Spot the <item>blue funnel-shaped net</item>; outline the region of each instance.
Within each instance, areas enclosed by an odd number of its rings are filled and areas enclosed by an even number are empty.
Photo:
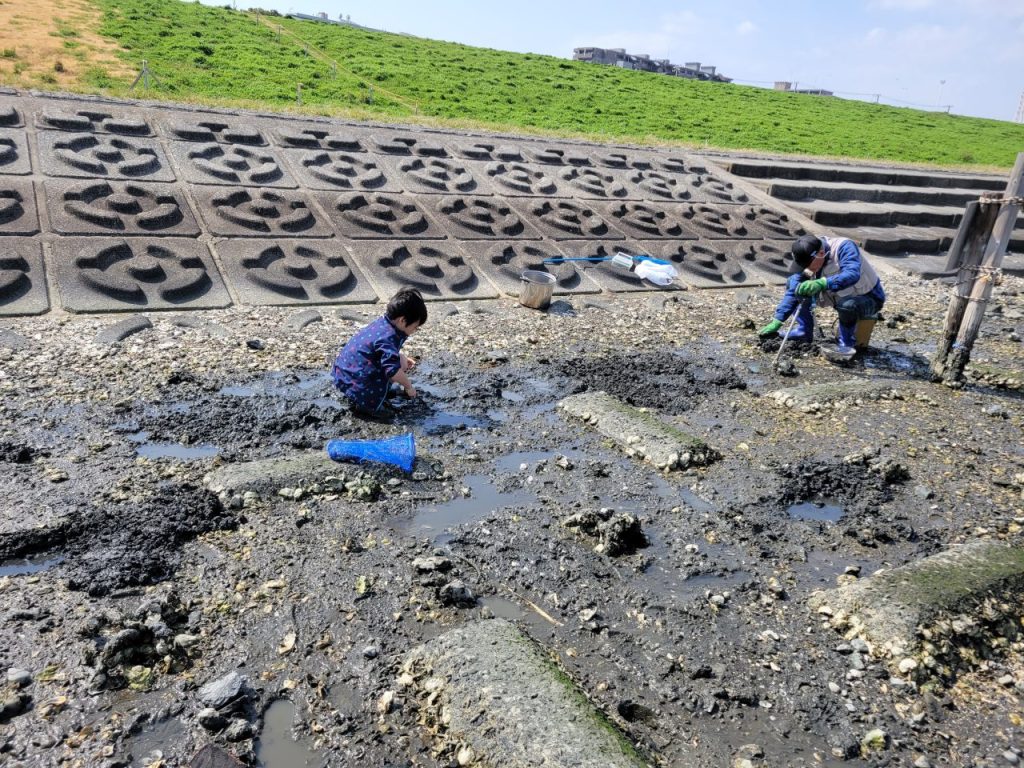
[[[389,439],[357,441],[333,440],[326,443],[326,450],[330,458],[335,461],[360,463],[369,462],[377,462],[395,466],[407,473],[411,472],[415,459],[415,449],[414,436],[412,432]]]

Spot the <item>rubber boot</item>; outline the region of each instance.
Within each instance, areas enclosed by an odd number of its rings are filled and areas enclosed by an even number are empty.
[[[856,323],[848,324],[839,323],[838,344],[834,349],[828,350],[826,356],[831,361],[840,363],[850,361],[856,355],[855,342],[855,335]]]
[[[797,316],[789,336],[789,343],[810,343],[813,341],[814,319],[811,302],[805,300],[797,309]],[[784,332],[780,330],[779,335],[780,338],[784,337]]]

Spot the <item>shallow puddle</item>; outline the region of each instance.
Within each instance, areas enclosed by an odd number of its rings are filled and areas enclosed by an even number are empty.
[[[255,744],[255,753],[258,765],[262,768],[318,768],[323,762],[324,757],[303,741],[294,739],[292,733],[295,716],[295,705],[287,699],[278,699],[272,703],[264,713],[262,730]]]
[[[17,558],[0,562],[0,578],[7,576],[29,575],[44,572],[64,561],[64,555],[48,558],[41,556],[32,556],[25,558]]]
[[[151,459],[160,459],[167,458],[185,461],[197,459],[210,458],[217,455],[221,449],[216,446],[209,444],[186,445],[178,443],[156,442],[148,442],[149,433],[143,431],[132,435],[131,439],[140,443],[136,448],[137,455]]]
[[[409,527],[413,535],[437,535],[450,528],[483,519],[493,512],[510,506],[526,504],[536,500],[533,494],[521,489],[506,493],[498,490],[486,475],[472,475],[465,477],[462,484],[470,490],[470,496],[457,498],[445,503],[425,507],[418,510]]]
[[[629,577],[635,587],[647,593],[673,602],[701,595],[707,590],[714,592],[733,589],[750,580],[750,574],[743,570],[734,570],[718,563],[742,564],[738,554],[723,546],[698,543],[698,556],[704,563],[704,569],[697,573],[688,573],[676,563],[681,556],[672,552],[665,543],[648,531],[649,546],[641,551],[647,558],[647,565],[642,571]]]
[[[795,519],[834,523],[839,521],[844,513],[842,507],[824,502],[802,502],[791,506],[787,510],[790,517]]]
[[[157,723],[144,726],[142,730],[129,741],[131,754],[133,759],[132,766],[141,766],[164,765],[163,758],[173,752],[177,748],[187,735],[186,728],[178,718],[172,717]]]

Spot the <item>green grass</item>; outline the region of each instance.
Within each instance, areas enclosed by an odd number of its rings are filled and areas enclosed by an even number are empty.
[[[137,69],[144,58],[161,81],[155,95],[180,100],[280,108],[295,104],[296,84],[302,83],[303,110],[328,114],[349,114],[459,126],[472,126],[641,143],[671,143],[784,153],[848,157],[945,165],[1011,166],[1024,145],[1024,125],[718,83],[699,82],[536,55],[510,53],[424,39],[279,18],[262,18],[274,27],[257,26],[247,13],[170,0],[94,0],[103,11],[100,33],[120,43],[124,59]],[[82,85],[122,94],[131,80],[90,73]],[[285,30],[278,40],[277,24]],[[333,75],[330,60],[338,62]],[[303,42],[313,47],[307,55]]]

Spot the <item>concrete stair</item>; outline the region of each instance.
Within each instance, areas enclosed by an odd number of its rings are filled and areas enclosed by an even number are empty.
[[[966,204],[987,192],[999,193],[1005,190],[1006,178],[994,175],[953,173],[938,171],[782,160],[723,158],[721,164],[726,171],[746,179],[786,205],[802,213],[825,229],[854,239],[869,253],[877,257],[895,260],[908,269],[929,274],[940,272],[963,215]],[[1004,264],[1004,271],[1024,275],[1024,216],[1020,216]]]

